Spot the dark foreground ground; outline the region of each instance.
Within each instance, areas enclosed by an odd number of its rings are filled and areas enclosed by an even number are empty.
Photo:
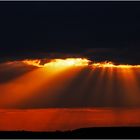
[[[140,127],[100,127],[96,128],[83,128],[70,131],[66,131],[62,132],[61,131],[51,132],[39,132],[21,131],[1,131],[0,134],[0,138],[15,138],[13,139],[20,138],[26,138],[31,139],[29,138],[35,139],[46,138],[44,139],[50,138],[48,139],[55,138],[61,139],[66,138],[100,138],[132,138],[140,138]]]

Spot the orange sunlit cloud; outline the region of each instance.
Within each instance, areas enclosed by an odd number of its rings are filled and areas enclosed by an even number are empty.
[[[111,68],[109,67],[116,68],[140,68],[140,65],[135,65],[123,64],[115,65],[113,62],[109,61],[95,63],[90,60],[89,60],[85,58],[68,58],[64,59],[53,59],[49,61],[51,62],[47,62],[43,64],[41,64],[41,60],[37,59],[33,60],[23,60],[22,62],[26,64],[35,66],[40,67],[54,66],[52,67],[58,66],[62,67],[67,66],[89,66],[98,67],[102,67]]]
[[[22,62],[26,64],[35,66],[40,67],[45,67],[49,66],[56,67],[60,67],[75,66],[87,66],[90,61],[88,59],[82,58],[68,58],[64,59],[53,59],[49,62],[42,65],[41,62],[42,61],[37,59],[35,60],[23,60]]]
[[[97,63],[93,63],[92,66],[95,67],[100,67],[113,68],[123,68],[121,69],[129,68],[127,69],[132,68],[140,68],[140,65],[133,65],[125,64],[127,65],[123,64],[116,65],[112,62],[108,62],[104,61],[106,62]]]

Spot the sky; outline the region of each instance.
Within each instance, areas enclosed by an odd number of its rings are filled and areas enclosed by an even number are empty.
[[[1,38],[0,45],[0,81],[1,99],[0,108],[46,108],[51,107],[55,108],[60,107],[74,108],[81,107],[140,107],[139,93],[140,91],[139,85],[140,79],[140,57],[139,52],[140,18],[140,2],[1,2],[0,7],[0,25],[1,29],[0,34]],[[75,60],[68,59],[66,58],[75,58]],[[97,65],[101,62],[101,67]]]
[[[0,125],[0,130],[20,130],[41,131],[66,130],[84,127],[101,126],[140,126],[140,49],[140,2],[121,2],[117,1],[107,2],[97,2],[93,1],[87,2],[63,2],[49,2],[0,2]]]
[[[116,63],[131,64],[140,64],[140,54],[139,56],[140,49],[139,45],[140,45],[139,39],[140,33],[140,3],[138,2],[97,2],[84,2],[79,2],[1,2],[0,7],[0,25],[1,29],[0,36],[1,39],[0,44],[0,54],[1,62],[6,61],[15,60],[19,60],[27,58],[58,58],[71,56],[72,57],[86,57],[92,60],[97,61],[103,61],[107,60],[112,61]]]

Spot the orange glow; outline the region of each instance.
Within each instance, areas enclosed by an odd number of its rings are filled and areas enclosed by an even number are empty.
[[[135,74],[136,73],[135,69],[130,68],[128,69],[119,69],[117,70],[117,74],[119,79],[118,79],[120,82],[121,83],[120,88],[121,89],[123,90],[122,99],[123,99],[123,103],[127,105],[133,106],[137,104],[139,104],[140,101],[139,98],[140,89],[138,81],[137,83],[137,78]]]
[[[43,66],[61,66],[59,67],[63,66],[61,67],[66,66],[87,66],[89,62],[90,61],[84,58],[68,58],[66,59],[55,59],[50,62],[51,63],[47,63]]]
[[[2,85],[0,85],[0,89],[3,94],[1,94],[0,103],[0,107],[6,107],[10,108],[15,105],[22,102],[26,102],[26,99],[31,98],[34,96],[36,96],[36,93],[40,92],[41,88],[45,89],[46,93],[48,93],[48,96],[52,93],[58,92],[58,90],[61,86],[63,89],[70,80],[82,69],[81,67],[75,68],[64,67],[60,67],[56,69],[52,69],[51,67],[44,67],[42,68],[38,68],[15,79],[9,82]]]
[[[126,102],[126,105],[130,103],[135,105],[135,103],[139,104],[139,95],[140,89],[138,85],[139,83],[139,73],[137,77],[134,75],[139,71],[140,65],[116,65],[111,62],[93,63],[89,60],[85,58],[68,58],[64,59],[53,59],[48,62],[47,61],[42,63],[42,60],[37,59],[33,60],[23,60],[22,63],[33,66],[36,66],[37,68],[16,78],[6,83],[0,84],[1,97],[0,100],[0,107],[7,107],[5,108],[11,107],[17,104],[26,104],[26,98],[31,100],[35,97],[40,95],[44,91],[48,98],[53,96],[52,100],[56,95],[55,101],[59,100],[59,96],[64,96],[68,99],[71,94],[74,98],[73,93],[76,93],[77,99],[80,102],[87,102],[87,104],[91,104],[88,102],[90,101],[92,105],[94,99],[94,103],[98,105],[102,103],[110,105],[114,102],[116,94],[118,95],[121,94],[118,100],[122,100],[122,102]],[[74,82],[78,79],[77,83]],[[69,90],[71,92],[69,95]],[[53,103],[54,100],[50,102]],[[77,101],[75,104],[79,102]],[[135,91],[135,93],[132,92]]]
[[[127,65],[123,64],[116,65],[112,62],[105,62],[107,61],[100,63],[92,63],[92,66],[95,67],[104,67],[108,68],[106,67],[111,68],[140,68],[140,65],[131,65],[125,64]]]
[[[41,60],[37,59],[33,60],[23,60],[22,62],[26,64],[38,67],[49,67],[47,66],[54,67],[62,67],[77,66],[89,66],[98,67],[102,68],[100,67],[111,68],[123,68],[121,69],[126,68],[140,68],[140,65],[136,65],[122,64],[116,65],[112,62],[111,61],[107,61],[103,62],[95,63],[85,58],[67,58],[65,59],[53,59],[49,62],[47,62],[43,64],[41,64]]]
[[[42,67],[40,64],[41,61],[38,59],[34,59],[36,60],[23,60],[22,62],[26,64],[38,67]]]
[[[23,63],[30,65],[36,66],[39,67],[49,67],[47,66],[54,67],[60,67],[75,66],[87,66],[88,65],[90,61],[88,59],[84,58],[68,58],[64,59],[53,59],[49,62],[42,65],[40,60],[23,60]]]

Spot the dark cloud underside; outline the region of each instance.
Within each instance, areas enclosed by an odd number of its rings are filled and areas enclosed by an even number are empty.
[[[139,37],[140,39],[140,2],[0,2],[0,25],[1,29],[0,34],[1,41],[0,42],[0,55],[1,61],[14,60],[28,58],[58,57],[69,56],[84,56],[97,61],[104,60],[108,59],[120,63],[135,63],[139,64],[140,62],[139,48],[140,44]],[[106,51],[102,51],[101,47],[102,48]]]

